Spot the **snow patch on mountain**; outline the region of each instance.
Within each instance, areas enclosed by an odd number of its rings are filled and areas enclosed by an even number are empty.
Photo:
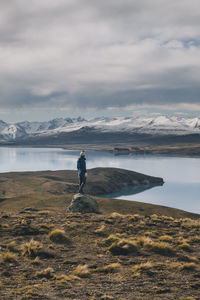
[[[156,117],[125,117],[107,118],[103,117],[99,118],[95,118],[87,120],[80,117],[76,118],[57,118],[49,121],[41,122],[28,122],[30,121],[19,122],[15,124],[9,124],[0,120],[0,141],[8,141],[18,139],[25,136],[34,136],[53,135],[65,132],[72,132],[84,128],[92,128],[104,132],[120,132],[145,133],[155,135],[183,135],[196,133],[200,134],[200,118],[182,118],[174,116],[170,117],[163,115]]]

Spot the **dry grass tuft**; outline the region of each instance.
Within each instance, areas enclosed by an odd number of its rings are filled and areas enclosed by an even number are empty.
[[[135,241],[130,240],[126,239],[123,239],[116,241],[113,243],[111,245],[108,249],[113,255],[127,255],[133,253],[137,253],[138,251],[138,247]]]
[[[180,270],[193,271],[195,271],[198,267],[198,265],[194,263],[190,262],[192,263],[186,263],[180,266]]]
[[[15,241],[11,241],[11,242],[7,244],[7,249],[12,252],[18,252],[19,251],[19,247],[18,247],[16,242]]]
[[[71,240],[67,236],[64,230],[56,229],[52,231],[51,231],[48,236],[51,241],[55,243],[66,244],[71,244]]]
[[[133,267],[132,267],[131,271],[132,271],[134,277],[137,277],[141,275],[141,273],[147,272],[152,268],[153,264],[151,262],[148,262],[144,263],[138,264]]]
[[[5,252],[5,253],[1,255],[0,262],[3,263],[7,263],[5,262],[11,263],[15,263],[17,260],[17,255],[9,251]]]
[[[102,225],[94,231],[95,233],[101,236],[105,236],[106,235],[105,231],[105,227],[106,228],[104,224]]]
[[[171,236],[167,235],[162,235],[164,236],[161,236],[158,238],[160,241],[169,242],[173,241],[173,238]]]
[[[55,274],[54,279],[61,282],[73,281],[76,280],[80,280],[80,277],[73,275],[68,275],[62,274],[60,275],[56,275]]]
[[[171,245],[165,242],[152,242],[150,243],[145,245],[144,247],[145,249],[149,249],[151,251],[157,254],[164,255],[168,255],[170,256],[175,254],[175,250],[173,249]]]
[[[43,248],[43,244],[41,242],[33,240],[32,238],[30,241],[31,242],[27,242],[23,244],[22,245],[21,247],[22,251],[22,255],[25,256],[34,257],[38,256],[38,252]]]
[[[106,246],[110,246],[113,242],[120,240],[120,236],[122,235],[119,234],[112,234],[110,235],[106,238],[103,240],[103,244]]]
[[[83,278],[90,277],[91,275],[91,273],[89,269],[88,270],[88,265],[78,265],[74,271],[72,272],[72,276],[73,275]]]
[[[113,218],[126,218],[126,215],[123,215],[119,213],[115,212],[114,212],[110,214],[110,217]]]
[[[179,249],[189,252],[193,251],[192,250],[191,246],[186,242],[184,242],[178,246]]]
[[[96,272],[105,273],[105,274],[110,273],[115,273],[119,271],[121,265],[119,264],[121,263],[114,263],[107,265],[103,267],[98,268],[94,271]]]
[[[53,268],[49,267],[50,268],[47,268],[41,271],[37,271],[35,274],[35,277],[42,278],[50,279],[54,277],[54,273],[53,275],[54,271]]]
[[[50,212],[48,210],[44,210],[42,211],[41,211],[36,212],[40,215],[48,215]]]

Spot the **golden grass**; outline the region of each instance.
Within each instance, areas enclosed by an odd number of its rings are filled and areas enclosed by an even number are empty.
[[[107,265],[103,267],[98,268],[94,271],[96,272],[105,273],[105,274],[110,273],[115,273],[119,271],[121,265],[119,264],[121,263],[114,263]]]
[[[38,251],[42,249],[43,245],[41,242],[33,240],[32,238],[30,241],[31,242],[27,242],[23,244],[22,244],[21,248],[23,257],[24,256],[28,256],[33,257],[37,256]]]
[[[91,273],[88,267],[88,265],[84,264],[86,265],[78,265],[74,271],[73,269],[72,275],[73,275],[83,278],[90,277],[91,275]]]
[[[113,218],[126,218],[126,215],[123,215],[117,212],[114,212],[110,214],[110,217]]]
[[[195,271],[198,267],[198,265],[192,262],[190,263],[186,263],[180,266],[180,270],[193,271]]]
[[[136,241],[134,241],[130,239],[120,239],[120,240],[113,242],[108,248],[109,251],[114,255],[126,255],[132,253],[137,253],[138,251],[138,247]]]
[[[120,234],[110,234],[108,237],[103,240],[103,244],[107,246],[111,245],[112,243],[119,240],[121,236]]]
[[[192,250],[191,246],[186,242],[181,243],[178,247],[180,249],[186,251],[191,252]]]
[[[53,268],[49,267],[45,269],[44,270],[38,271],[35,273],[35,277],[42,278],[50,279],[54,277],[54,272]]]
[[[173,238],[171,236],[167,235],[162,235],[164,236],[161,236],[158,238],[160,241],[169,242],[173,241]]]
[[[146,272],[146,271],[151,269],[153,265],[151,262],[148,262],[144,263],[138,264],[132,267],[131,269],[132,273],[135,276],[133,277],[137,276],[136,277],[141,275],[142,272]]]
[[[18,252],[19,250],[19,248],[16,242],[17,241],[13,241],[9,242],[6,246],[9,251],[14,252]]]
[[[107,233],[105,233],[106,226],[104,224],[102,225],[93,232],[97,234],[99,234],[97,235],[103,236]]]
[[[61,282],[65,282],[69,281],[80,280],[80,277],[73,275],[68,275],[63,274],[59,275],[54,275],[54,279]]]
[[[175,250],[173,249],[171,245],[165,242],[153,242],[151,243],[146,245],[145,248],[148,249],[153,252],[157,254],[164,255],[173,255],[175,254]]]
[[[67,236],[64,230],[56,229],[52,231],[51,231],[48,236],[51,241],[55,243],[66,244],[71,244],[71,240]]]
[[[7,263],[5,262],[11,263],[15,263],[17,260],[17,255],[9,251],[5,252],[5,253],[1,255],[0,260],[1,263]]]

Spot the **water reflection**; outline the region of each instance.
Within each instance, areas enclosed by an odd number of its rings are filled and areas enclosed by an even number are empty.
[[[135,186],[130,186],[122,188],[120,192],[105,195],[101,195],[102,197],[109,198],[123,198],[124,196],[128,196],[137,194],[153,188],[158,186],[162,186],[164,184],[145,184],[147,185]]]

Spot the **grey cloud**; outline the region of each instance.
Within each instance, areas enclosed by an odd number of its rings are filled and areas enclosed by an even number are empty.
[[[11,2],[2,0],[0,4],[0,10],[2,17],[0,23],[0,55],[1,59],[0,78],[0,107],[14,108],[21,107],[96,107],[100,108],[121,107],[132,104],[136,104],[199,103],[200,55],[200,38],[199,34],[200,20],[200,5],[198,0],[169,0],[164,2],[160,0],[112,0],[108,1],[76,0],[60,1],[48,0],[44,1],[34,0],[16,0]]]

